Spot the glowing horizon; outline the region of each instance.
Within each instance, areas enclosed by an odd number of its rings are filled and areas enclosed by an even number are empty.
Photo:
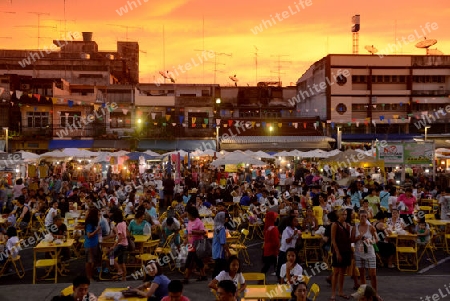
[[[67,36],[67,32],[91,31],[100,51],[115,50],[117,40],[138,41],[140,46],[140,82],[153,82],[160,76],[158,71],[171,70],[194,60],[198,63],[175,79],[180,83],[213,83],[216,76],[216,83],[227,86],[234,84],[228,77],[236,74],[240,85],[254,85],[256,81],[256,56],[258,81],[277,81],[279,75],[284,86],[297,81],[310,65],[328,54],[352,53],[351,17],[356,14],[362,15],[359,46],[359,54],[369,54],[363,46],[374,45],[381,53],[384,49],[391,54],[425,54],[425,49],[417,49],[414,45],[425,37],[439,41],[432,49],[437,48],[446,54],[450,54],[450,40],[446,37],[450,24],[447,17],[450,13],[450,6],[439,0],[430,0],[426,2],[399,0],[393,3],[387,0],[382,0],[372,3],[350,0],[338,6],[331,0],[281,0],[274,3],[268,0],[252,1],[231,1],[214,3],[204,0],[113,0],[109,1],[63,0],[18,1],[0,0],[0,49],[36,49],[38,44],[37,12],[41,14],[39,48],[52,45],[52,41]],[[198,57],[203,49],[222,54],[208,60],[205,64],[199,62]],[[389,50],[390,45],[398,44],[400,49],[396,51]],[[436,24],[432,30],[430,24]]]

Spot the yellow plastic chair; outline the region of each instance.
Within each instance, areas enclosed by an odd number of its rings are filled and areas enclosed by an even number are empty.
[[[435,264],[437,264],[437,262],[436,258],[434,254],[434,250],[437,248],[434,245],[435,232],[434,230],[430,230],[430,238],[428,242],[423,246],[419,246],[419,253],[421,248],[423,248],[422,253],[421,251],[418,261],[419,263],[426,252],[428,258],[431,259],[432,257],[432,262]]]
[[[431,213],[427,214],[425,214],[425,220],[434,220],[436,219],[435,214]]]
[[[72,294],[73,294],[73,285],[71,285],[67,287],[62,290],[60,294],[62,295],[60,296],[66,297],[64,296],[68,296]]]
[[[16,254],[18,255],[14,257],[12,256],[8,256],[7,259],[0,270],[0,276],[2,276],[8,266],[12,265],[18,277],[21,279],[25,276],[25,270],[22,263],[20,254]],[[17,242],[14,247],[17,251],[21,249],[21,242],[24,240],[20,240],[22,241]]]
[[[444,238],[445,242],[445,249],[448,254],[450,254],[450,224],[447,224],[445,230],[445,234]]]
[[[175,233],[171,233],[166,239],[162,247],[157,247],[155,251],[155,255],[159,257],[160,256],[169,256],[172,262],[172,256],[170,256],[172,252],[171,245],[175,237]],[[168,263],[170,270],[173,270],[170,260]]]
[[[106,263],[106,266],[109,267],[110,265],[110,257],[109,259],[110,252],[110,248],[112,248],[113,247],[115,243],[114,240],[110,240],[106,241],[104,240],[101,244],[101,253],[102,251],[101,265],[99,275],[99,280],[112,280],[108,277],[104,277],[104,268],[103,263]]]
[[[159,258],[158,257],[155,253],[157,246],[158,248],[159,242],[161,240],[153,240],[151,241],[145,242],[143,245],[143,253],[138,255],[135,255],[135,258],[141,260],[142,267],[143,266],[145,266],[148,261],[152,260],[156,260]]]
[[[430,206],[419,206],[419,210],[422,211],[426,212],[424,213],[427,214],[428,214],[432,212],[432,207]]]
[[[320,287],[315,283],[313,283],[308,293],[307,298],[312,299],[310,300],[315,301],[318,296],[320,292]]]
[[[258,273],[254,272],[256,273],[242,273],[242,275],[246,282],[247,284],[247,281],[262,281],[265,286],[266,282],[266,277],[264,273]]]
[[[249,255],[247,250],[247,246],[245,244],[249,235],[249,230],[245,229],[243,229],[242,228],[240,238],[242,239],[237,243],[231,244],[230,247],[230,251],[231,255],[234,255],[239,256],[242,252],[244,261],[247,264],[251,264],[250,256]]]
[[[57,265],[58,261],[56,253],[56,248],[54,247],[50,247],[46,248],[35,248],[34,251],[34,258],[33,279],[33,284],[37,283],[36,282],[36,269],[39,268],[45,268],[49,269],[48,274],[50,273],[50,269],[54,269],[54,274],[55,272],[54,279],[55,283],[57,283],[57,278],[58,270]],[[37,253],[50,253],[50,254],[52,258],[50,259],[37,259]],[[50,280],[52,279],[48,279],[46,280]]]
[[[396,241],[396,261],[397,267],[399,271],[418,271],[418,256],[417,251],[418,253],[417,242],[417,235],[398,235]]]

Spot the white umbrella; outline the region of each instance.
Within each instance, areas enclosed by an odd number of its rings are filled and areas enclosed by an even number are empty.
[[[151,156],[162,156],[158,153],[154,152],[150,150],[146,150],[148,151],[143,152]]]
[[[99,152],[96,158],[92,160],[92,163],[110,162],[110,158],[111,156],[109,152]]]
[[[62,150],[62,152],[67,154],[68,156],[80,158],[95,157],[99,154],[98,153],[83,149],[73,148],[66,148]]]
[[[37,161],[39,159],[39,155],[29,152],[24,151],[20,151],[18,152],[22,154],[21,155],[23,160],[29,162],[33,161]]]
[[[276,157],[282,157],[291,156],[289,152],[285,151],[280,151],[282,152],[279,152],[273,155]]]
[[[164,153],[163,156],[166,156],[174,154],[178,155],[176,154],[180,153],[180,156],[183,157],[186,155],[188,155],[188,152],[187,152],[183,150],[178,150],[180,151],[175,151]]]
[[[123,150],[119,150],[121,151],[113,152],[109,153],[110,156],[114,156],[119,157],[126,156],[129,152]]]
[[[262,166],[267,164],[262,161],[254,158],[244,153],[238,153],[234,152],[225,156],[222,158],[215,160],[211,163],[214,166],[219,166],[229,164],[237,164],[244,163],[252,165],[257,165]]]
[[[274,156],[270,155],[265,152],[261,151],[257,151],[256,153],[255,151],[253,156],[257,158],[266,159],[275,159]]]
[[[39,159],[46,158],[63,158],[70,157],[69,155],[63,152],[58,150],[54,150],[54,151],[44,153],[39,156]]]
[[[212,149],[208,149],[202,152],[198,155],[196,155],[202,157],[208,156],[213,157],[215,155],[220,155],[219,153]]]

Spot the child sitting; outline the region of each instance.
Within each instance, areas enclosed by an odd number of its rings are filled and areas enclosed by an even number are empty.
[[[163,297],[161,301],[169,301],[173,300],[186,301],[191,301],[185,296],[183,296],[183,285],[181,281],[179,280],[173,280],[169,283],[168,288],[168,296]]]
[[[429,242],[430,238],[430,229],[429,225],[425,222],[425,218],[421,218],[417,225],[416,224],[417,242],[420,245],[425,245]]]
[[[301,266],[296,262],[297,258],[296,251],[294,248],[290,248],[286,250],[286,252],[287,262],[281,266],[280,275],[280,280],[281,284],[286,284],[284,283],[290,284],[292,285],[301,281],[303,276],[302,277],[303,270]]]

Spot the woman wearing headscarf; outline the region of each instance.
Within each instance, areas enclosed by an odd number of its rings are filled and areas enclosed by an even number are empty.
[[[266,274],[273,264],[275,272],[277,265],[277,258],[280,246],[279,233],[278,228],[274,225],[277,218],[277,213],[273,212],[268,212],[265,217],[264,236],[264,246],[263,261],[264,265],[261,271],[262,273]]]
[[[230,255],[228,247],[226,243],[226,230],[225,226],[226,220],[226,216],[225,212],[218,212],[214,219],[214,232],[212,246],[212,257],[215,262],[215,264],[212,276],[213,279],[223,270],[226,268],[227,264],[226,256]]]

